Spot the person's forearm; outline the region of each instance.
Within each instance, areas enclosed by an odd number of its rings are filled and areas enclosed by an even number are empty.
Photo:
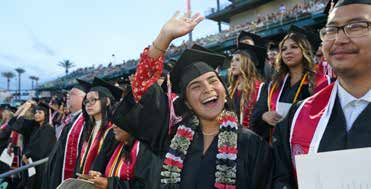
[[[157,58],[163,55],[164,53],[168,48],[172,40],[172,39],[161,31],[160,33],[153,42],[150,47],[149,52],[149,56],[153,58]]]

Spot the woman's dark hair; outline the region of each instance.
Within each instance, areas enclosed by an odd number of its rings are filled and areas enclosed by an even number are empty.
[[[33,108],[33,112],[35,115],[36,111],[43,111],[45,116],[45,120],[43,121],[43,125],[48,124],[49,124],[49,111],[43,107],[41,106],[37,106]]]
[[[99,91],[93,91],[98,93],[98,96],[101,107],[102,120],[101,123],[98,133],[98,135],[99,139],[104,133],[100,131],[102,131],[106,130],[109,119],[112,115],[112,110],[111,106],[114,101],[115,100],[111,99]],[[84,105],[82,107],[82,112],[85,119],[84,132],[83,130],[82,137],[82,141],[88,141],[92,131],[95,124],[95,120],[93,116],[89,116]],[[110,99],[110,103],[111,104],[107,105],[107,100]],[[87,97],[85,95],[84,100],[85,101]]]

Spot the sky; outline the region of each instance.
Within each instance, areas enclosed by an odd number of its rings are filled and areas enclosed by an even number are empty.
[[[112,53],[115,57],[116,64],[122,60],[137,59],[143,48],[152,43],[162,26],[173,14],[177,10],[186,11],[187,7],[186,0],[108,0],[0,0],[0,73],[10,71],[15,73],[14,69],[20,67],[26,70],[21,79],[23,89],[31,89],[31,83],[30,76],[40,77],[40,83],[55,79],[64,75],[64,69],[58,66],[58,62],[68,59],[77,66],[71,70],[90,66],[107,65],[112,59]],[[218,32],[218,27],[216,22],[205,19],[193,32],[194,39]],[[212,7],[216,7],[216,0],[191,0],[192,11],[203,14]],[[0,76],[0,89],[6,89],[6,79]],[[16,89],[18,80],[14,77],[10,84],[10,89]],[[175,41],[176,45],[189,38],[184,37]],[[227,4],[228,0],[221,0],[221,4]],[[224,28],[229,27],[224,24]]]

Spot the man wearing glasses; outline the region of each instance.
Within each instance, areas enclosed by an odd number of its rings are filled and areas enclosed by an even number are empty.
[[[313,96],[295,105],[283,122],[276,127],[275,131],[273,144],[276,156],[275,188],[297,188],[296,171],[294,156],[301,154],[311,154],[319,152],[323,152],[366,147],[371,147],[371,105],[370,107],[371,98],[371,0],[339,0],[329,14],[328,20],[326,25],[320,32],[321,38],[323,42],[323,49],[324,55],[335,71],[337,75],[337,81]]]

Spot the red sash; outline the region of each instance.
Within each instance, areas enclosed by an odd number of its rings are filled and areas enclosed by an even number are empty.
[[[304,154],[308,154],[315,133],[320,120],[321,120],[322,116],[326,109],[329,103],[330,97],[335,83],[333,83],[319,92],[305,100],[298,109],[295,114],[291,127],[290,143],[291,147],[291,153],[294,167],[295,169],[295,155]]]
[[[76,161],[78,153],[78,147],[80,142],[81,136],[83,130],[84,122],[84,117],[82,113],[78,116],[78,117],[74,122],[67,136],[67,139],[65,147],[64,158],[62,173],[62,181],[73,177],[73,174]]]
[[[120,180],[130,180],[133,178],[134,174],[134,168],[136,163],[137,157],[139,150],[139,141],[135,141],[130,153],[131,157],[131,161],[127,161],[122,155],[122,150],[125,144],[121,143],[116,147],[116,148],[113,154],[110,159],[105,171],[105,176],[108,177],[112,177],[116,176],[120,178]]]
[[[274,86],[271,86],[272,82],[270,85],[268,89],[268,103],[269,111],[276,111],[277,105],[278,102],[283,91],[283,87],[284,87],[286,83],[288,78],[288,74],[287,73],[283,82],[279,87],[275,87],[275,84],[272,85]],[[323,74],[317,74],[315,78],[315,86],[313,90],[313,93],[316,93],[330,84],[330,78],[328,77]],[[308,78],[306,77],[304,81],[304,83],[308,84]]]
[[[89,146],[88,142],[84,142],[84,143],[81,150],[81,154],[83,155],[80,159],[80,166],[82,169],[82,174],[88,174],[92,164],[100,150],[104,140],[108,133],[108,132],[111,128],[112,124],[110,123],[108,123],[107,128],[105,131],[98,131],[93,140],[92,138],[89,141],[91,142]],[[105,132],[104,133],[103,137],[99,137],[101,132]],[[92,132],[90,137],[93,137],[93,133]]]
[[[252,98],[253,102],[251,103],[245,103],[243,106],[243,108],[240,113],[240,119],[244,127],[249,128],[250,121],[252,112],[253,112],[253,109],[260,96],[261,90],[264,83],[260,81],[256,81],[255,84],[255,91]]]

